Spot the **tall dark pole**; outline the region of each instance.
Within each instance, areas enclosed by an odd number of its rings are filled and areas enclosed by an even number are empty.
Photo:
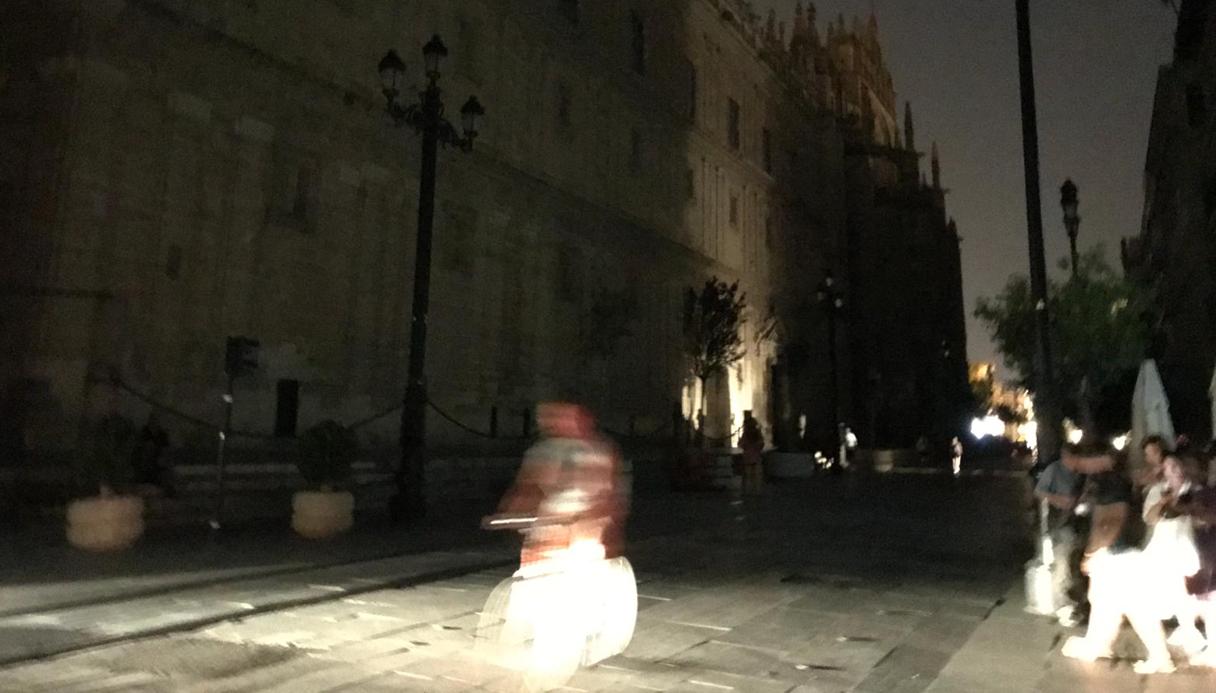
[[[1035,408],[1037,424],[1037,445],[1040,464],[1054,460],[1059,452],[1059,422],[1055,398],[1052,359],[1049,338],[1050,325],[1047,298],[1047,280],[1041,211],[1036,105],[1028,0],[1016,0],[1024,159],[1031,288],[1035,307],[1036,340],[1035,359]]]
[[[1061,187],[1061,207],[1063,211],[1063,220],[1070,244],[1070,255],[1072,274],[1075,279],[1078,275],[1079,267],[1079,257],[1077,247],[1080,219],[1078,212],[1079,207],[1078,188],[1071,179],[1067,179]]]
[[[1076,232],[1070,230],[1069,236],[1070,244],[1070,253],[1072,274],[1075,278],[1078,272],[1079,264],[1079,259],[1077,247],[1077,236]]]
[[[440,91],[433,76],[423,96],[421,112],[422,155],[421,159],[414,280],[407,385],[402,409],[401,440],[402,458],[397,473],[398,496],[395,500],[394,514],[403,519],[420,517],[425,511],[424,493],[426,454],[426,409],[428,398],[425,377],[425,369],[435,191],[437,171],[437,156],[441,115]]]
[[[412,310],[410,328],[410,347],[406,389],[403,402],[400,439],[402,456],[395,478],[397,492],[391,506],[393,516],[398,519],[413,519],[425,514],[426,409],[429,404],[425,368],[434,210],[438,145],[457,147],[466,152],[471,151],[477,134],[477,119],[486,112],[476,98],[471,96],[461,109],[463,135],[445,118],[441,91],[438,85],[440,63],[448,52],[439,36],[435,34],[423,49],[428,84],[416,103],[404,107],[397,101],[401,79],[406,67],[395,51],[390,50],[378,65],[389,115],[397,126],[407,125],[422,135],[422,146]]]
[[[835,469],[840,470],[847,466],[847,438],[840,405],[839,384],[839,359],[837,349],[837,326],[838,312],[843,306],[843,300],[836,287],[832,273],[828,272],[818,288],[817,295],[827,312],[828,326],[828,347],[830,371],[830,397],[837,462]]]

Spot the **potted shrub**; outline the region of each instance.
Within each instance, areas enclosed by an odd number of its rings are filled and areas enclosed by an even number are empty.
[[[301,437],[297,468],[309,487],[294,494],[292,528],[303,537],[314,539],[332,537],[349,529],[353,523],[354,498],[350,491],[343,488],[352,475],[352,465],[357,449],[357,443],[352,430],[329,419],[308,429]]]
[[[81,461],[81,478],[91,487],[97,489],[98,495],[72,501],[68,506],[66,516],[66,532],[69,543],[76,547],[92,551],[110,551],[128,548],[137,541],[144,531],[144,500],[136,495],[120,493],[115,490],[132,478],[131,460],[136,440],[136,431],[130,421],[119,415],[112,413],[92,423],[83,438]]]

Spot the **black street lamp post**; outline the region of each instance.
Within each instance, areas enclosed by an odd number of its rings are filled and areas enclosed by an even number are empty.
[[[1038,464],[1043,465],[1054,460],[1059,451],[1060,435],[1060,419],[1054,394],[1053,362],[1049,336],[1050,322],[1047,298],[1047,280],[1041,209],[1037,120],[1029,6],[1029,0],[1015,0],[1016,11],[1025,181],[1027,212],[1030,280],[1033,299],[1035,303],[1035,375],[1034,390],[1037,425],[1037,440]]]
[[[837,468],[842,469],[847,466],[847,437],[840,406],[839,387],[839,362],[837,350],[837,319],[844,306],[844,297],[836,286],[833,274],[829,270],[819,285],[817,291],[818,300],[825,308],[828,321],[828,337],[831,383],[831,410],[834,418],[835,440],[837,451]]]
[[[1079,260],[1077,246],[1077,240],[1081,218],[1078,213],[1079,206],[1078,189],[1071,179],[1066,179],[1061,188],[1061,204],[1063,211],[1063,219],[1070,243],[1070,252],[1072,272],[1075,278],[1079,268]]]
[[[475,97],[470,97],[461,109],[463,136],[445,117],[442,94],[438,85],[440,63],[449,52],[436,34],[423,48],[427,86],[419,95],[419,102],[403,106],[398,101],[405,65],[395,51],[389,50],[378,66],[388,113],[396,126],[407,126],[422,135],[422,148],[409,360],[401,423],[402,460],[396,474],[397,495],[393,501],[393,515],[399,519],[420,517],[425,511],[424,484],[425,480],[426,438],[425,411],[428,401],[425,377],[426,342],[438,145],[452,146],[466,152],[471,151],[477,134],[477,120],[485,111]]]

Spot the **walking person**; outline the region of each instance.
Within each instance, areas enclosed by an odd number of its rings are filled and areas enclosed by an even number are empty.
[[[1162,467],[1162,480],[1148,490],[1143,512],[1144,521],[1151,529],[1151,537],[1143,552],[1151,569],[1155,569],[1157,577],[1147,588],[1161,593],[1163,609],[1162,618],[1176,618],[1179,625],[1167,640],[1170,645],[1180,648],[1191,658],[1205,647],[1204,638],[1196,626],[1199,608],[1197,600],[1186,591],[1186,580],[1200,571],[1200,560],[1196,545],[1192,518],[1178,510],[1177,503],[1179,498],[1185,497],[1200,486],[1200,465],[1197,459],[1187,456],[1171,454],[1165,457]]]
[[[742,433],[740,439],[740,446],[742,450],[742,460],[743,492],[748,495],[755,495],[761,493],[763,488],[763,479],[762,456],[765,443],[763,434],[757,421],[750,412],[745,412]]]
[[[1187,591],[1196,601],[1196,607],[1204,621],[1206,630],[1206,647],[1201,654],[1191,657],[1190,664],[1216,668],[1216,487],[1209,486],[1191,490],[1174,500],[1174,508],[1192,520],[1193,536],[1199,559],[1199,570],[1186,580]]]
[[[963,447],[960,440],[957,436],[952,439],[951,445],[952,461],[952,470],[955,477],[960,477],[963,452]]]
[[[1086,534],[1085,519],[1076,513],[1085,479],[1079,470],[1080,458],[1066,449],[1060,458],[1047,466],[1039,476],[1034,493],[1036,498],[1046,506],[1046,533],[1051,545],[1051,570],[1053,589],[1053,603],[1056,608],[1056,617],[1062,626],[1073,627],[1083,620],[1084,592],[1084,577],[1080,570],[1081,551]]]
[[[1122,465],[1107,445],[1094,445],[1074,448],[1074,454],[1082,458],[1078,467],[1087,474],[1086,488],[1082,497],[1084,503],[1092,506],[1091,527],[1081,568],[1090,578],[1089,592],[1090,614],[1086,635],[1070,637],[1062,649],[1063,656],[1089,661],[1112,657],[1112,648],[1126,616],[1147,650],[1147,658],[1135,663],[1133,669],[1140,674],[1169,673],[1175,670],[1160,617],[1163,609],[1161,593],[1143,588],[1147,584],[1153,584],[1156,571],[1144,554],[1131,542],[1131,513],[1133,489]]]

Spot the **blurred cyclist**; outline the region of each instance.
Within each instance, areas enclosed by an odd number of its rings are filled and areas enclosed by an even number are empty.
[[[614,446],[596,431],[594,419],[586,408],[572,403],[541,403],[536,412],[541,439],[528,450],[514,483],[499,506],[499,518],[524,517],[536,518],[536,523],[526,532],[521,557],[521,569],[542,559],[553,552],[585,541],[602,545],[606,559],[619,556],[623,547],[623,525],[626,513],[625,497],[619,482],[619,457]]]

